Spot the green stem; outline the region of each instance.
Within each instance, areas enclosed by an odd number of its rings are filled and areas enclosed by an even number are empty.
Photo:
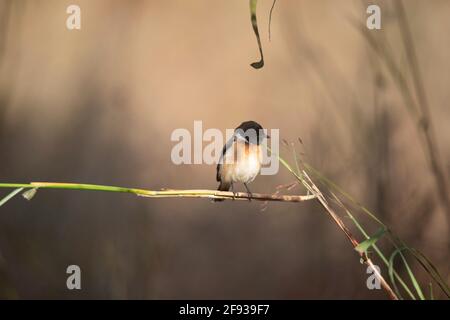
[[[312,171],[315,175],[320,177],[320,179],[325,180],[328,184],[332,184],[334,188],[338,190],[338,191],[354,201],[352,197],[347,193],[332,182],[311,166],[305,163],[304,164],[308,170]],[[300,172],[297,174],[293,168],[282,158],[277,154],[275,154],[284,167],[290,171],[299,181],[304,182]],[[394,275],[411,298],[415,301],[415,297],[407,285],[396,271],[394,271]],[[345,209],[347,213],[362,234],[363,234],[368,240],[369,236],[362,226],[358,222],[354,216],[346,209]],[[376,245],[372,246],[378,255],[387,266],[389,266],[389,263],[387,259],[381,251]],[[368,210],[363,207],[368,215],[372,218],[378,223],[387,229],[387,226],[383,223],[374,215]],[[268,146],[267,148],[271,153],[272,151]],[[297,162],[297,158],[295,156],[294,160]]]
[[[51,189],[64,189],[81,190],[102,191],[113,192],[130,193],[146,195],[152,195],[152,191],[140,189],[101,185],[89,184],[65,183],[41,182],[33,182],[28,184],[14,183],[0,183],[0,188],[28,188]]]
[[[369,235],[364,229],[362,226],[350,212],[349,210],[345,209],[346,213],[366,239],[369,239]],[[400,283],[404,289],[413,300],[417,300],[416,299],[414,295],[411,291],[408,286],[403,280],[398,273],[394,270],[394,275]],[[389,266],[389,261],[381,251],[376,244],[371,245],[379,257],[384,263],[388,268]]]
[[[87,184],[67,183],[45,182],[32,182],[28,184],[4,183],[0,183],[0,188],[44,189],[62,189],[77,190],[100,191],[125,193],[129,193],[145,197],[160,198],[175,197],[198,198],[225,199],[248,200],[249,198],[262,201],[300,202],[311,200],[315,198],[313,195],[284,195],[264,194],[254,193],[250,194],[241,192],[233,192],[202,189],[180,190],[173,189],[157,190],[149,190],[133,188],[128,188],[113,186]],[[8,195],[5,203],[16,194],[12,195],[13,196]]]

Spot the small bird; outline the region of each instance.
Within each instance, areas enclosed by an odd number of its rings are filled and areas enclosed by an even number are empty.
[[[234,183],[239,182],[243,183],[249,195],[249,201],[252,194],[247,184],[253,181],[260,172],[262,159],[262,149],[261,144],[264,138],[271,138],[265,134],[261,125],[254,121],[245,121],[236,128],[231,138],[224,146],[217,167],[216,181],[220,182],[218,189],[220,191],[230,191],[230,188],[234,192]],[[221,198],[215,201],[223,201]]]

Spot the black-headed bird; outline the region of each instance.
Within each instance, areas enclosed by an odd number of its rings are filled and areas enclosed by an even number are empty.
[[[264,131],[261,125],[254,121],[246,121],[239,125],[234,131],[233,135],[224,146],[217,167],[216,181],[220,182],[218,189],[220,191],[234,191],[234,183],[238,182],[243,183],[249,195],[249,200],[251,200],[251,193],[247,184],[253,181],[260,172],[263,153],[261,144],[265,138],[270,138]],[[220,199],[215,201],[221,201]]]

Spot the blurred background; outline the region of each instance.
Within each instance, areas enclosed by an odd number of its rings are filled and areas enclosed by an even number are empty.
[[[204,128],[234,128],[245,120],[256,120],[266,128],[277,128],[287,142],[302,138],[304,158],[383,219],[407,243],[424,251],[449,281],[449,212],[440,197],[421,134],[398,85],[380,55],[369,43],[365,28],[367,2],[356,0],[339,1],[325,0],[278,1],[273,13],[271,42],[267,32],[270,1],[259,1],[257,14],[266,62],[264,69],[254,70],[248,65],[260,58],[251,25],[248,1],[169,0],[161,1],[78,0],[74,1],[0,0],[0,181],[5,182],[53,181],[102,184],[157,189],[163,188],[216,189],[215,165],[172,165],[170,133],[177,128],[193,129],[193,120],[202,120]],[[264,212],[259,201],[213,203],[205,199],[147,199],[125,194],[72,191],[42,190],[29,202],[17,196],[0,209],[0,298],[127,299],[305,299],[386,298],[384,291],[366,289],[367,272],[345,237],[316,203],[270,203]],[[434,132],[443,178],[447,180],[450,167],[450,90],[450,45],[446,31],[450,28],[450,2],[445,0],[407,0],[405,6]],[[376,42],[390,49],[396,65],[414,89],[394,1],[371,1],[382,8],[382,30],[371,31]],[[277,176],[260,176],[250,185],[253,192],[273,193],[277,185],[294,181],[293,177],[282,166]],[[82,270],[82,291],[66,289],[66,267],[77,263]],[[81,30],[68,31],[66,8],[73,3],[81,7]],[[424,274],[419,278],[426,287],[428,279]],[[305,192],[298,188],[289,192],[299,194]]]

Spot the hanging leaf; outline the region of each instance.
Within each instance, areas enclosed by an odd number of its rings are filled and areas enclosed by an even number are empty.
[[[386,231],[386,229],[385,228],[381,228],[372,236],[368,239],[362,242],[357,246],[356,245],[355,250],[361,253],[366,253],[369,248],[373,245],[383,236]]]
[[[260,54],[260,61],[252,63],[251,64],[252,67],[256,69],[261,69],[264,65],[264,60],[261,42],[257,23],[256,11],[257,3],[258,0],[250,0],[250,5],[251,21],[258,45]]]
[[[274,0],[272,4],[272,6],[270,10],[269,17],[268,31],[269,35],[269,42],[271,39],[271,25],[272,15],[276,2],[276,0]]]

